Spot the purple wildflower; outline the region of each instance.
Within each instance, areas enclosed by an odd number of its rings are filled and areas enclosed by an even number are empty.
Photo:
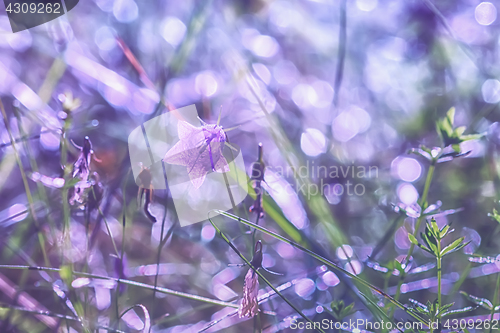
[[[179,141],[167,152],[164,161],[171,164],[186,166],[191,182],[196,189],[200,188],[204,181],[207,174],[216,171],[222,173],[229,171],[229,166],[223,154],[223,149],[227,138],[223,128],[217,124],[204,124],[200,127],[196,127],[184,121],[178,121],[178,127]]]

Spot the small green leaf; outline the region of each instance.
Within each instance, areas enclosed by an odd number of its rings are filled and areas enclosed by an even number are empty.
[[[461,126],[453,129],[454,124],[455,108],[452,107],[447,113],[445,117],[441,119],[436,122],[436,126],[438,134],[443,143],[444,147],[452,146],[453,150],[457,153],[461,153],[460,143],[469,140],[478,139],[484,136],[484,134],[480,134],[464,135],[466,128],[465,126]]]
[[[457,137],[461,137],[465,131],[466,130],[466,126],[460,126],[455,129],[455,133]]]
[[[450,233],[454,230],[448,231],[450,230],[450,226],[448,225],[446,225],[440,230],[439,235],[442,240],[450,231]]]
[[[448,304],[442,305],[440,309],[439,308],[439,312],[438,314],[444,313],[447,310],[456,303],[450,303]]]
[[[453,134],[453,125],[454,121],[455,109],[451,108],[447,113],[446,117],[438,121],[437,124],[438,133],[442,138],[443,139],[451,138]]]
[[[431,225],[431,229],[433,236],[437,239],[439,239],[439,236],[440,232],[439,227],[435,219],[433,218],[432,217],[430,224]]]
[[[413,235],[409,233],[408,236],[409,239],[412,244],[417,245],[418,245],[418,241]]]
[[[436,240],[432,234],[432,231],[428,228],[426,228],[426,233],[421,233],[421,237],[424,241],[425,243],[432,252],[431,253],[437,256],[439,254],[437,248],[437,244]]]
[[[344,311],[349,312],[353,309],[354,305],[354,303],[353,303],[349,304],[349,305],[345,307]]]
[[[460,138],[463,141],[476,140],[480,139],[485,136],[485,133],[481,133],[479,134],[461,135]]]
[[[463,242],[465,238],[466,237],[462,237],[454,241],[443,249],[441,252],[441,256],[443,256],[449,253],[451,253],[460,249],[466,245]]]
[[[496,209],[493,209],[493,213],[492,214],[488,214],[488,216],[495,220],[499,223],[500,223],[500,215]]]
[[[344,318],[353,314],[357,312],[358,311],[354,309],[354,303],[352,303],[345,307],[341,314],[342,318]]]
[[[331,302],[331,306],[332,310],[330,311],[327,310],[333,317],[339,321],[348,316],[355,313],[357,311],[353,309],[355,304],[353,303],[352,303],[347,306],[346,307],[343,300],[337,301],[339,300],[334,300],[336,301]]]
[[[485,298],[480,298],[469,294],[463,291],[460,291],[460,295],[461,294],[469,300],[476,304],[477,305],[482,307],[490,311],[491,311],[493,307],[492,302]]]
[[[451,107],[447,112],[446,119],[451,128],[452,125],[453,127],[454,122],[455,112],[455,107]]]
[[[447,315],[459,314],[463,314],[474,310],[478,308],[476,307],[469,306],[461,309],[452,310],[444,312],[441,316],[442,317],[449,316]]]
[[[401,263],[397,260],[393,260],[392,263],[393,269],[395,269],[401,273],[403,273],[404,270]],[[411,236],[413,236],[412,234]]]
[[[417,244],[418,247],[432,255],[436,256],[436,254],[428,248],[423,245],[419,243],[420,244]]]

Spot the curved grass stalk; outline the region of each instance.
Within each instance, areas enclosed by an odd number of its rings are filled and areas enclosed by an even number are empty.
[[[140,307],[144,313],[145,318],[144,322],[144,326],[142,331],[145,333],[150,331],[151,325],[151,321],[150,317],[149,312],[145,306],[141,304],[136,304],[128,308],[123,312],[120,315],[118,319],[120,319],[129,311],[136,307]]]
[[[427,326],[428,322],[417,314],[411,311],[404,305],[377,287],[369,283],[339,266],[331,261],[296,243],[280,235],[266,229],[253,223],[226,212],[217,210],[218,214],[228,217],[234,220],[256,229],[270,236],[288,244],[306,253],[326,265],[344,274],[351,278],[356,282],[368,288],[386,298],[389,302],[403,310],[415,319]]]

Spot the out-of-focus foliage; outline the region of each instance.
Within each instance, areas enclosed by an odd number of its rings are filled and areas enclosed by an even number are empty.
[[[194,103],[202,120],[215,125],[222,105],[221,126],[238,128],[227,133],[230,142],[240,146],[250,178],[254,161],[265,163],[262,198],[249,197],[231,212],[291,239],[407,304],[435,305],[438,281],[433,257],[417,247],[407,259],[417,221],[433,218],[439,230],[450,223],[461,241],[460,249],[443,260],[441,287],[443,303],[462,309],[473,302],[484,307],[464,313],[449,313],[457,317],[488,316],[498,308],[499,230],[497,210],[500,197],[499,30],[498,3],[477,1],[299,0],[178,1],[90,0],[81,2],[65,16],[38,27],[12,34],[5,13],[0,14],[0,97],[6,109],[0,127],[0,265],[17,265],[0,269],[0,332],[96,331],[100,326],[125,332],[140,331],[151,322],[152,332],[197,332],[212,325],[207,331],[244,332],[262,328],[264,332],[289,331],[292,320],[302,320],[299,314],[260,280],[260,314],[251,320],[236,316],[247,269],[228,265],[243,263],[208,221],[180,228],[169,191],[152,189],[150,182],[139,188],[132,177],[127,138],[132,130],[159,114]],[[396,310],[386,298],[377,299],[356,282],[322,264],[295,247],[220,216],[214,220],[246,258],[251,259],[255,240],[262,240],[263,266],[283,275],[272,275],[260,270],[287,300],[313,321],[363,318],[374,321],[393,313],[392,321],[413,320],[408,311]],[[83,156],[89,170],[75,178],[73,169],[89,136],[94,153]],[[21,269],[23,265],[51,267],[59,272]],[[258,155],[260,142],[264,148],[262,160]],[[247,212],[252,203],[259,210]]]

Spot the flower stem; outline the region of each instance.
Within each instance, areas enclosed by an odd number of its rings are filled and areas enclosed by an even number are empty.
[[[437,269],[438,289],[438,307],[439,311],[441,309],[442,299],[441,283],[442,275],[442,259],[440,255],[437,258]],[[439,240],[438,242],[438,248],[439,254],[441,251],[441,245]]]

